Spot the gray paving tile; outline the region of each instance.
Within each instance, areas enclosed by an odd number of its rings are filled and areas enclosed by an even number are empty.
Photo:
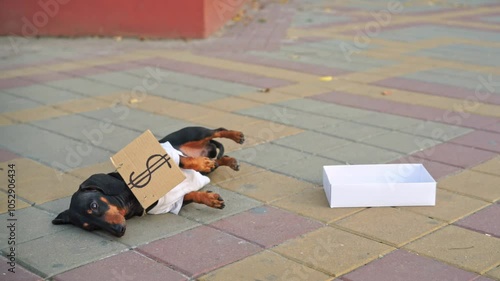
[[[388,133],[389,130],[378,127],[351,122],[341,122],[343,123],[335,124],[330,127],[322,129],[321,132],[330,135],[351,140],[357,141],[381,134]]]
[[[188,103],[193,103],[197,104],[201,103],[208,102],[227,97],[227,95],[205,89],[200,89],[189,86],[175,84],[173,85],[160,84],[156,87],[148,91],[153,94],[171,99],[180,101]]]
[[[136,131],[136,132],[141,133],[149,129],[153,132],[160,130],[164,127],[180,121],[172,118],[140,110],[130,108],[123,106],[117,106],[113,108],[87,112],[81,114],[92,119],[96,124],[98,120],[110,120],[113,124]],[[119,127],[117,130],[121,130]]]
[[[29,207],[15,211],[15,218],[16,232],[15,242],[18,244],[56,233],[68,229],[69,226],[60,226],[52,225],[51,221],[54,217],[53,214],[43,211],[34,207]],[[10,230],[6,227],[0,227],[0,236],[5,238],[9,237]],[[0,214],[0,219],[8,225],[7,219],[11,218],[8,213]],[[0,248],[5,248],[9,245],[7,239],[2,239],[0,242]]]
[[[441,123],[430,121],[422,121],[419,123],[417,123],[405,128],[400,128],[399,131],[434,139],[444,142],[454,138],[468,133],[473,131],[472,129],[456,126]]]
[[[25,98],[16,96],[5,92],[0,92],[0,113],[11,112],[21,110],[38,107],[42,105],[41,104],[34,101],[29,100]]]
[[[121,127],[111,123],[111,119],[95,119],[80,115],[71,115],[62,117],[55,118],[33,122],[34,125],[38,126],[50,131],[57,132],[67,137],[78,140],[95,148],[101,148],[113,152],[118,151],[140,135],[143,131],[134,130]]]
[[[127,227],[126,234],[120,238],[115,237],[107,233],[101,231],[97,232],[109,239],[134,247],[152,242],[162,238],[166,238],[186,230],[199,226],[200,224],[194,221],[178,215],[167,213],[168,214],[156,215],[146,215],[142,217],[134,217],[128,220],[127,221]]]
[[[296,99],[278,103],[281,105],[295,109],[304,111],[335,118],[346,120],[350,120],[359,118],[374,113],[371,111],[329,103],[325,103],[320,101],[309,99]]]
[[[35,85],[27,86],[8,89],[5,91],[17,96],[28,99],[33,100],[42,104],[46,104],[46,105],[58,103],[70,100],[79,99],[83,96],[64,90],[58,89],[41,84],[37,84]]]
[[[61,212],[62,212],[69,208],[71,197],[72,196],[70,196],[55,200],[42,204],[36,206],[37,208],[42,209],[55,215],[54,217]],[[74,191],[77,191],[78,187],[74,187]]]
[[[324,151],[336,148],[351,143],[350,141],[343,139],[314,132],[305,132],[295,135],[279,139],[272,142],[274,143],[292,148],[298,150],[321,155]]]
[[[43,277],[51,276],[102,258],[124,251],[128,247],[123,244],[107,239],[78,228],[73,227],[65,230],[17,245],[16,249],[17,261],[24,266]],[[1,251],[6,253],[6,248]]]
[[[388,114],[384,113],[376,112],[369,115],[354,119],[358,122],[371,125],[385,128],[390,129],[396,129],[405,128],[416,124],[421,123],[421,120],[412,118]]]
[[[101,162],[107,161],[111,155],[111,153],[103,149],[51,132],[26,124],[17,124],[19,125],[4,126],[0,135],[0,145],[5,148],[22,156],[30,158],[63,171],[69,171],[79,167],[82,167]],[[34,136],[36,136],[36,140],[33,140]]]
[[[218,220],[244,211],[262,205],[262,203],[231,191],[212,185],[208,185],[201,190],[209,190],[219,194],[224,200],[226,205],[224,209],[216,209],[200,204],[196,204],[194,203],[184,206],[179,214],[184,217],[197,222],[207,224]]]
[[[120,87],[91,80],[82,78],[74,78],[72,79],[68,79],[48,82],[44,83],[45,85],[59,89],[67,90],[87,96],[95,96],[108,95],[126,91],[127,90],[132,90],[125,87]]]
[[[84,78],[92,80],[105,84],[110,84],[116,86],[120,88],[133,89],[136,87],[143,87],[143,83],[146,79],[135,76],[127,73],[119,72],[109,72],[105,73],[101,73],[96,75],[89,75]]]
[[[296,150],[269,143],[263,144],[232,152],[231,151],[231,156],[242,161],[250,163],[254,165],[259,166],[266,168],[271,168],[285,164],[305,157],[311,154],[300,152]]]
[[[273,170],[287,175],[319,185],[323,184],[322,183],[322,170],[323,166],[328,165],[335,165],[344,164],[344,163],[323,157],[317,156],[308,156],[308,157],[297,160],[282,166],[278,166],[273,168]]]
[[[288,125],[305,129],[316,130],[320,130],[327,127],[329,128],[344,121],[343,120],[312,114],[307,112],[271,105],[263,105],[265,106],[256,107],[239,111],[240,114],[246,115]]]
[[[391,161],[402,157],[403,155],[398,153],[364,144],[358,143],[353,143],[339,148],[324,152],[324,156],[341,162],[344,164],[379,164],[386,163]]]
[[[388,133],[376,136],[361,141],[367,144],[392,150],[406,154],[410,154],[436,145],[441,142],[436,140],[408,134],[394,131]]]

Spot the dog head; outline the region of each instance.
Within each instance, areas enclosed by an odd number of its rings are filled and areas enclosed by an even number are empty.
[[[101,229],[119,237],[125,235],[126,225],[126,219],[144,211],[124,182],[118,176],[109,174],[95,174],[81,184],[78,190],[72,196],[69,209],[62,212],[51,222],[54,224],[71,224],[89,231]]]

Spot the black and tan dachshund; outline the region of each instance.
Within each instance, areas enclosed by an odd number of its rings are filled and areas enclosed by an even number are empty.
[[[62,212],[51,222],[55,224],[72,224],[89,231],[101,229],[119,237],[125,235],[126,225],[126,220],[134,216],[141,216],[154,207],[156,203],[146,209],[142,207],[119,174],[115,172],[107,174],[95,174],[83,182],[77,191],[72,196],[69,209]],[[244,135],[240,132],[221,128],[213,130],[201,127],[187,127],[168,135],[159,141],[160,143],[169,142],[176,149],[182,152],[186,156],[181,156],[179,166],[184,169],[192,169],[207,175],[220,166],[228,166],[236,171],[240,169],[237,160],[224,154],[224,146],[213,138],[227,138],[241,144],[244,142]],[[201,191],[194,191],[184,195],[183,205],[193,202],[206,205],[210,207],[222,209],[225,205],[223,199],[216,193]]]

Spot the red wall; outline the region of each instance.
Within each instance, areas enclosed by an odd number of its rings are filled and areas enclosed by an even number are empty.
[[[89,36],[93,35],[110,36],[133,36],[153,38],[201,38],[206,37],[221,27],[226,21],[234,16],[242,6],[246,0],[0,0],[0,35],[41,36]]]

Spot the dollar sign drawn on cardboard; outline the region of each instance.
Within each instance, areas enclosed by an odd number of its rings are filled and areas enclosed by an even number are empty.
[[[131,172],[129,179],[129,184],[127,184],[133,188],[142,188],[146,186],[151,180],[152,174],[166,163],[170,168],[172,167],[169,161],[171,158],[166,154],[163,155],[159,154],[154,154],[149,157],[146,161],[146,169],[142,172],[138,174],[134,179],[135,172]],[[156,158],[160,158],[156,160]]]

